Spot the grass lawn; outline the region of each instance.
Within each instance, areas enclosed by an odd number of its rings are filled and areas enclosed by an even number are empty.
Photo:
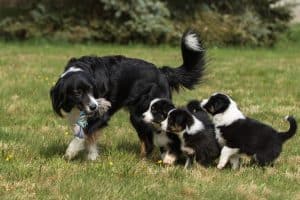
[[[159,65],[179,66],[182,62],[179,48],[162,46],[158,47],[103,45],[82,45],[35,43],[8,43],[0,42],[0,189],[0,199],[173,199],[300,199],[300,138],[299,134],[286,143],[282,154],[273,167],[263,169],[247,165],[249,160],[244,157],[242,168],[236,172],[229,169],[220,171],[215,168],[206,169],[197,165],[191,170],[184,170],[182,166],[165,167],[158,163],[159,154],[156,150],[150,160],[139,159],[139,145],[137,136],[129,121],[127,112],[122,110],[113,117],[108,127],[104,130],[99,142],[101,154],[98,160],[94,162],[86,161],[84,152],[74,161],[66,162],[62,157],[69,141],[73,138],[65,121],[55,116],[52,110],[49,95],[50,88],[57,79],[69,58],[87,54],[101,55],[118,54],[145,59]],[[272,125],[277,129],[288,130],[288,123],[283,120],[285,115],[292,114],[299,118],[300,108],[300,44],[282,44],[273,49],[227,48],[212,48],[208,50],[209,61],[205,81],[193,91],[182,91],[174,96],[174,103],[181,105],[194,98],[201,99],[216,91],[223,91],[233,96],[244,113]]]

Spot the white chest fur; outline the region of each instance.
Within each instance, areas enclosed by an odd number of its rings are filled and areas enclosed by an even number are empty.
[[[171,142],[166,133],[164,132],[160,132],[162,133],[157,134],[159,133],[154,133],[153,138],[154,145],[155,145],[159,147],[165,147]]]

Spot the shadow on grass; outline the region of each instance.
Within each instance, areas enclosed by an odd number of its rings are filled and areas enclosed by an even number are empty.
[[[134,155],[138,156],[140,155],[140,148],[138,143],[135,143],[127,141],[122,141],[121,143],[117,144],[116,149],[120,152],[124,152],[132,154],[136,154]]]
[[[48,146],[45,146],[41,147],[40,152],[39,150],[40,155],[46,158],[50,158],[52,157],[59,156],[63,157],[63,156],[68,145],[69,144],[64,144],[58,141],[50,143]]]
[[[42,156],[47,159],[54,157],[60,157],[63,159],[65,152],[68,146],[68,143],[63,143],[59,141],[53,142],[47,146],[41,147],[39,152],[41,156]],[[78,161],[80,162],[88,160],[86,158],[87,152],[84,150],[80,152],[79,153],[74,159],[74,161]],[[107,147],[104,145],[98,145],[98,149],[100,149],[100,154],[108,151]]]

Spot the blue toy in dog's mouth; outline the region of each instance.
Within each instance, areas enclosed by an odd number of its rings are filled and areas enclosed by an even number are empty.
[[[80,111],[79,117],[75,124],[74,131],[74,136],[79,138],[83,139],[85,134],[84,131],[84,129],[88,126],[88,122],[87,120],[89,116],[83,111]],[[105,99],[104,98],[100,98],[96,100],[99,106],[98,110],[98,114],[101,116],[111,107],[111,103]]]
[[[87,119],[87,118],[86,114],[82,111],[81,111],[78,119],[76,123],[77,124],[75,125],[79,127],[77,129],[79,130],[74,129],[76,130],[74,134],[75,137],[84,138],[84,128],[86,128],[88,124]]]

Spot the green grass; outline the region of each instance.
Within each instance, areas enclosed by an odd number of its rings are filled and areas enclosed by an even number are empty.
[[[157,150],[151,159],[142,161],[139,157],[139,145],[137,136],[128,119],[128,113],[122,110],[113,117],[108,127],[104,129],[99,142],[101,154],[96,162],[85,161],[84,153],[72,162],[66,162],[62,157],[69,141],[73,138],[65,121],[55,116],[52,110],[49,95],[50,88],[60,75],[69,57],[94,54],[98,55],[119,54],[145,59],[159,65],[177,66],[182,63],[179,48],[163,46],[158,47],[103,45],[82,45],[35,43],[0,43],[0,186],[0,199],[141,199],[300,199],[300,139],[299,134],[285,144],[283,152],[274,167],[263,169],[247,165],[248,160],[244,158],[241,170],[235,171],[228,169],[220,171],[215,168],[203,168],[197,165],[191,170],[184,170],[182,166],[164,167],[157,163],[159,158]],[[283,44],[273,49],[260,49],[212,48],[208,50],[209,63],[207,67],[207,75],[204,82],[192,91],[182,91],[178,94],[174,94],[174,102],[181,106],[191,99],[201,99],[216,91],[222,91],[230,94],[238,102],[241,109],[249,116],[256,118],[272,125],[277,129],[286,130],[289,126],[282,118],[288,114],[299,115],[300,109],[300,46],[289,44]]]

